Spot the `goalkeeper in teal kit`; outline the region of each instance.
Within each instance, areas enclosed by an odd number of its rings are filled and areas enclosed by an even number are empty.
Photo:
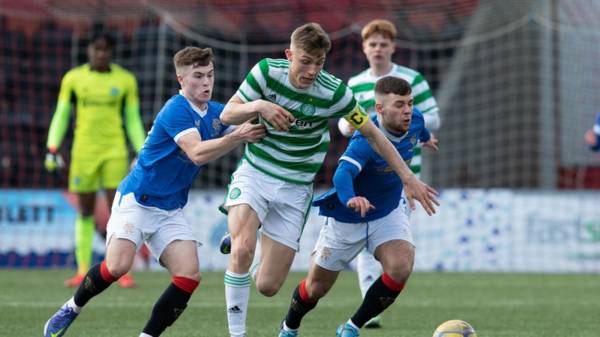
[[[313,260],[307,277],[295,289],[289,309],[281,327],[279,337],[297,337],[301,320],[332,287],[340,271],[365,247],[382,263],[384,272],[369,288],[361,305],[351,318],[338,327],[336,333],[337,337],[355,337],[368,320],[378,315],[393,302],[402,290],[411,273],[414,259],[414,246],[408,218],[404,210],[405,204],[402,194],[403,184],[386,163],[369,145],[364,137],[358,131],[353,137],[341,158],[333,179],[335,187],[312,202],[326,219],[313,253]],[[373,121],[392,143],[403,159],[408,161],[412,158],[417,144],[421,142],[426,146],[437,150],[437,145],[424,125],[423,115],[413,107],[412,89],[408,82],[400,78],[388,76],[379,80],[375,87],[377,116],[372,117]]]
[[[127,174],[129,166],[126,132],[135,151],[140,152],[146,136],[140,115],[137,82],[132,73],[111,61],[115,41],[109,34],[101,32],[91,38],[87,49],[89,62],[68,71],[62,79],[57,105],[49,130],[47,144],[48,151],[45,162],[46,170],[52,171],[62,164],[58,151],[68,128],[72,106],[76,108],[74,135],[69,173],[69,191],[77,194],[79,203],[78,212],[75,224],[75,254],[78,270],[73,277],[65,281],[65,287],[78,287],[92,263],[92,245],[95,228],[94,217],[94,210],[96,202],[96,193],[100,188],[105,191],[108,205],[112,202],[118,185]],[[133,279],[129,274],[120,279],[119,284],[126,288],[135,286]]]

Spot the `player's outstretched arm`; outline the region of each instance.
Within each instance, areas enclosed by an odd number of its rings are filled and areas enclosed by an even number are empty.
[[[224,125],[237,125],[256,118],[260,115],[263,118],[278,131],[287,131],[295,120],[295,117],[288,111],[276,104],[263,100],[257,100],[245,103],[243,100],[236,95],[234,95],[225,106],[220,118]]]
[[[199,133],[195,132],[188,133],[182,136],[177,140],[177,144],[196,165],[203,165],[224,155],[244,142],[256,142],[263,138],[266,134],[266,129],[264,125],[258,124],[252,124],[248,122],[243,124],[232,132],[220,138],[203,141]]]
[[[370,120],[358,129],[365,138],[366,138],[373,149],[381,156],[385,159],[392,169],[396,172],[403,182],[406,197],[411,209],[415,209],[414,199],[418,200],[429,215],[436,213],[435,205],[440,205],[436,198],[437,191],[421,181],[415,176],[401,157],[394,147],[378,128]]]
[[[140,107],[137,82],[134,76],[130,75],[127,80],[127,88],[125,100],[125,126],[128,137],[136,153],[140,152],[145,141],[146,135],[140,112]]]
[[[438,144],[438,140],[433,133],[430,132],[426,129],[423,130],[426,131],[421,134],[425,133],[427,137],[422,138],[421,140],[423,147],[427,147],[435,151],[439,150]]]
[[[56,170],[60,170],[64,165],[64,162],[58,150],[62,142],[69,125],[70,112],[71,107],[69,102],[59,102],[50,124],[47,142],[47,153],[45,157],[44,164],[45,167],[48,172],[52,172]]]
[[[353,181],[360,172],[359,168],[355,165],[350,163],[342,158],[335,172],[333,179],[333,183],[337,193],[337,196],[341,203],[359,213],[364,218],[368,211],[375,208],[366,197],[356,196],[353,185]]]

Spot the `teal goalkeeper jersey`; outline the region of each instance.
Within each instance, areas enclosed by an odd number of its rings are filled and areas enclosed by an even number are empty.
[[[124,158],[128,157],[122,114],[125,113],[128,134],[136,151],[140,150],[146,137],[140,117],[138,92],[136,80],[132,73],[115,64],[110,64],[110,71],[100,72],[92,70],[89,64],[85,64],[67,71],[62,80],[56,111],[50,127],[47,146],[51,148],[58,148],[62,141],[68,125],[69,116],[71,109],[71,102],[74,98],[76,106],[74,137],[71,158],[89,160],[93,159]]]

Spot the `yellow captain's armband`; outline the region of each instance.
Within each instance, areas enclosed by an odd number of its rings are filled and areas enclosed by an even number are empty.
[[[349,113],[349,114],[344,117],[355,129],[358,129],[368,122],[368,117],[364,110],[358,105]]]

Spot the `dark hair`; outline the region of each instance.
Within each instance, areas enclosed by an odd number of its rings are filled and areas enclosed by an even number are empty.
[[[93,31],[88,42],[88,46],[89,46],[100,40],[104,40],[109,48],[113,49],[116,43],[115,39],[109,32],[103,30],[99,31]]]
[[[291,44],[301,49],[310,54],[327,53],[331,48],[331,42],[329,37],[322,27],[317,23],[312,22],[303,25],[295,29],[291,36]]]
[[[383,95],[392,93],[393,94],[404,96],[412,93],[412,89],[409,83],[405,80],[401,78],[392,76],[387,76],[380,79],[376,82],[375,89],[375,94],[383,94]]]
[[[213,58],[213,53],[211,48],[185,47],[176,53],[173,58],[174,65],[176,70],[181,67],[186,66],[192,65],[199,66],[205,66],[209,65]]]

